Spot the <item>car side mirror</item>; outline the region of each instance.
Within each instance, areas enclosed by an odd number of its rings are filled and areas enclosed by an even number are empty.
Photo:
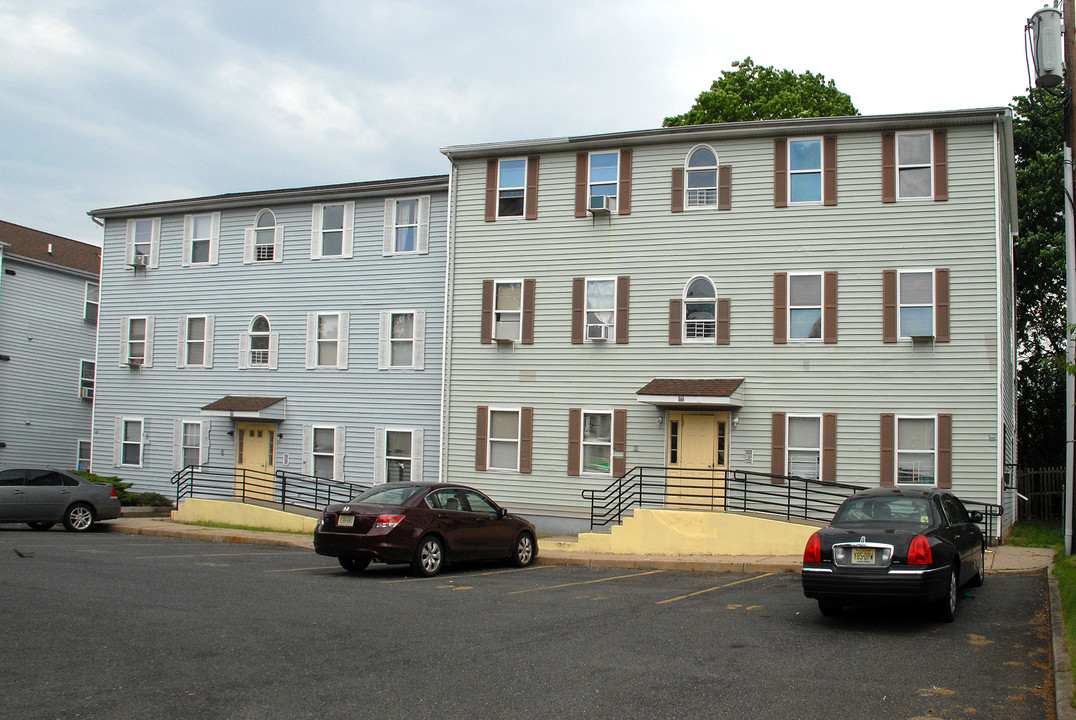
[[[970,513],[971,521],[974,523],[981,523],[985,520],[983,514],[979,511],[973,511]]]
[[[497,518],[499,519],[505,517],[508,513],[508,512],[505,508],[499,507],[498,506],[497,513]]]

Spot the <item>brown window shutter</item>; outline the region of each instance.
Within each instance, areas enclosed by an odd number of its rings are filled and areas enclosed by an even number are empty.
[[[588,153],[584,152],[577,153],[575,188],[575,217],[580,218],[586,217],[587,213],[586,209],[587,197],[588,165]]]
[[[787,207],[787,138],[777,138],[774,142],[774,207],[779,208]]]
[[[485,200],[485,222],[492,222],[496,220],[497,212],[497,201],[499,160],[495,159],[490,159],[487,163],[487,170]]]
[[[615,340],[616,344],[627,344],[629,337],[630,279],[628,276],[618,276],[616,284],[616,315]]]
[[[477,410],[476,427],[475,468],[478,472],[487,470],[488,418],[488,406],[478,406]]]
[[[883,275],[883,343],[897,343],[897,270],[884,270]]]
[[[837,205],[837,138],[833,136],[826,136],[823,140],[823,189],[824,205],[831,206]]]
[[[481,331],[481,344],[492,344],[493,340],[493,314],[494,292],[494,280],[484,280],[482,290]]]
[[[676,213],[684,212],[684,195],[685,173],[684,168],[680,167],[672,169],[671,186],[671,212]]]
[[[571,336],[571,344],[582,344],[584,340],[584,336],[585,316],[584,312],[585,278],[573,278],[572,305]]]
[[[950,285],[949,270],[945,268],[937,268],[935,272],[935,314],[936,318],[935,337],[936,342],[950,342]]]
[[[896,203],[896,162],[895,133],[887,132],[881,135],[882,163],[882,203]]]
[[[786,442],[785,438],[786,426],[785,413],[775,413],[771,414],[771,464],[770,473],[775,477],[771,480],[775,484],[784,484],[785,468],[785,454]]]
[[[632,159],[632,150],[626,149],[620,151],[619,166],[618,199],[617,202],[617,214],[622,215],[629,215],[631,211]]]
[[[947,164],[947,130],[937,128],[934,132],[934,150],[933,154],[934,170],[934,201],[948,201]]]
[[[613,476],[616,478],[622,477],[626,471],[626,441],[627,419],[627,411],[623,409],[618,409],[613,411],[613,446],[612,469]]]
[[[838,273],[833,271],[826,271],[823,277],[824,311],[823,323],[824,343],[831,344],[837,344],[837,321],[838,317],[837,304]]]
[[[536,290],[536,283],[535,279],[524,279],[523,284],[522,333],[521,344],[529,345],[534,343],[535,300]]]
[[[938,445],[936,479],[938,487],[948,489],[952,488],[952,414],[938,414],[937,419],[937,431]]]
[[[825,482],[836,482],[836,439],[837,417],[836,413],[824,413],[822,420],[822,446],[821,479]]]
[[[669,309],[669,345],[680,345],[682,342],[682,299],[671,299]]]
[[[718,170],[718,211],[724,211],[731,210],[731,165],[721,165]]]
[[[730,298],[718,298],[717,303],[716,334],[716,344],[721,345],[730,345]]]
[[[530,220],[537,219],[538,180],[539,156],[530,156],[527,160],[526,195],[525,204],[525,219]]]
[[[781,272],[774,274],[773,341],[776,344],[783,344],[787,342],[787,273]]]
[[[520,449],[519,472],[528,474],[532,472],[533,438],[533,421],[534,411],[533,407],[523,407],[520,411]]]
[[[895,464],[895,416],[891,413],[883,413],[880,417],[880,471],[879,482],[882,487],[894,486]]]
[[[581,450],[582,428],[582,410],[579,408],[569,408],[569,428],[568,451],[567,474],[570,476],[579,476],[581,472]]]

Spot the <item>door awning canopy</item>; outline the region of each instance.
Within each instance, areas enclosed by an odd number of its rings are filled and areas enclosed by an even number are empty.
[[[637,401],[661,407],[703,407],[737,409],[743,407],[744,393],[744,378],[656,378],[636,392]]]
[[[235,419],[243,419],[283,421],[286,415],[286,397],[227,396],[201,407],[201,414],[206,416],[229,417]]]

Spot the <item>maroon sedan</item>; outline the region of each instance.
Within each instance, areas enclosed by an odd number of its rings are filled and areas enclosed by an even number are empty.
[[[465,486],[436,483],[397,482],[377,485],[345,503],[329,505],[323,510],[314,534],[314,548],[318,554],[337,557],[342,567],[353,573],[361,572],[374,560],[390,564],[409,563],[418,574],[429,577],[437,574],[446,562],[489,560],[505,560],[517,567],[529,566],[538,552],[534,525],[523,518],[510,514],[479,491]]]

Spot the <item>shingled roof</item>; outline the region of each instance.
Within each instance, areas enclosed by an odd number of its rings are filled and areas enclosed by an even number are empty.
[[[0,220],[0,242],[8,246],[3,249],[5,255],[37,262],[59,266],[96,275],[100,275],[100,262],[101,248],[96,246]]]

